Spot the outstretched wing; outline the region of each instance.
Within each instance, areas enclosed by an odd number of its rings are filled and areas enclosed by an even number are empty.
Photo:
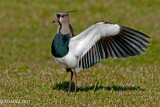
[[[119,24],[113,24],[105,22],[99,22],[95,24],[94,24],[84,31],[78,35],[70,39],[70,43],[69,46],[70,50],[79,60],[79,65],[78,67],[83,69],[88,68],[101,61],[108,58],[125,58],[131,56],[140,55],[143,53],[145,53],[144,49],[148,49],[148,47],[144,44],[149,44],[151,43],[144,39],[145,38],[151,39],[148,36],[140,32],[130,28],[118,25]]]

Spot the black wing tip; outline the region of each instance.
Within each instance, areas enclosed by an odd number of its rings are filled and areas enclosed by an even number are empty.
[[[152,38],[146,35],[147,37],[147,39],[152,39]]]
[[[122,26],[121,26],[123,30],[125,30],[137,33],[143,36],[143,38],[151,39],[152,38],[143,33],[139,31],[128,27]]]
[[[123,26],[121,26],[121,30],[124,31],[128,32],[132,34],[134,32],[133,36],[134,35],[137,36],[141,38],[149,39],[153,39],[152,38],[141,32],[131,28]],[[151,42],[150,42],[146,40],[144,41],[146,41],[145,44],[150,45],[151,45]]]
[[[142,34],[144,35],[146,39],[152,39],[152,38],[146,35],[146,34]]]
[[[152,43],[148,41],[147,45],[151,45]]]

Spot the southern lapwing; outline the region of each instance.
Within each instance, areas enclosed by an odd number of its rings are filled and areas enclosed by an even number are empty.
[[[57,14],[57,18],[52,22],[58,22],[59,24],[57,33],[54,39],[53,40],[51,47],[51,51],[55,62],[61,66],[66,68],[66,71],[71,72],[71,77],[68,92],[68,96],[70,93],[70,91],[73,74],[74,73],[75,77],[75,95],[76,97],[77,78],[76,73],[80,71],[81,69],[85,69],[91,67],[97,63],[104,60],[108,58],[126,58],[132,56],[140,55],[145,53],[144,49],[148,49],[148,47],[144,44],[151,44],[145,39],[149,39],[151,38],[146,35],[136,30],[123,26],[116,24],[105,22],[97,22],[76,36],[74,36],[72,28],[70,24],[69,23],[69,12],[62,12]],[[70,69],[74,69],[74,72],[72,70]]]

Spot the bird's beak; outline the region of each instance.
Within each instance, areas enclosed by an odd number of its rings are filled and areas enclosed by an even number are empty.
[[[53,22],[54,23],[59,21],[59,20],[58,16]]]

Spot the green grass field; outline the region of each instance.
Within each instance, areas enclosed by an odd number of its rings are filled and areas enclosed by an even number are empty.
[[[122,0],[124,1],[116,0],[91,0],[87,1],[83,0],[74,0],[70,1],[64,0],[53,0],[52,2],[48,0],[36,0],[32,1],[26,0],[5,0],[0,2],[0,106],[75,106],[141,106],[160,106],[160,0]],[[78,11],[70,14],[70,22],[74,30],[75,34],[78,34],[97,21],[105,21],[115,23],[133,28],[145,33],[153,39],[149,40],[152,44],[143,56],[132,57],[125,59],[108,59],[98,64],[91,68],[84,70],[77,74],[78,78],[78,88],[77,97],[74,99],[74,80],[72,86],[70,97],[67,93],[70,77],[70,73],[66,72],[64,68],[62,68],[55,63],[52,57],[50,47],[51,49],[51,44],[57,30],[57,24],[52,24],[52,22],[56,17],[56,13],[71,10],[78,10]],[[20,100],[20,103],[3,103],[7,100],[9,101],[16,100]]]

